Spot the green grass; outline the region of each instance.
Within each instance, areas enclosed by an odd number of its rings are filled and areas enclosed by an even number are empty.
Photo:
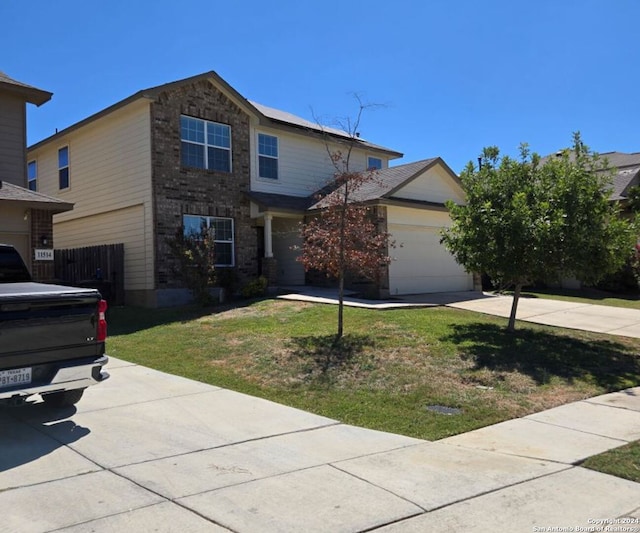
[[[537,289],[523,291],[522,296],[527,297],[558,300],[581,303],[601,305],[634,309],[640,309],[640,295],[636,294],[618,294],[610,293],[593,289],[582,289],[578,290],[564,289]]]
[[[211,309],[184,308],[158,310],[115,308],[109,311],[110,336],[107,347],[110,355],[160,370],[276,401],[360,426],[434,440],[595,395],[640,384],[640,340],[520,323],[515,334],[506,333],[504,319],[449,308],[401,309],[382,311],[345,308],[345,339],[334,346],[337,306],[275,300],[264,300],[231,307]],[[429,404],[461,408],[463,414],[446,416],[425,409]]]
[[[640,441],[636,441],[622,447],[614,449],[599,455],[587,459],[581,466],[605,473],[613,475],[637,482],[640,482]]]

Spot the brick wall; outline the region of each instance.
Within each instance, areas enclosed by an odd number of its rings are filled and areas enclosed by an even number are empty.
[[[32,254],[34,249],[53,249],[53,233],[52,214],[48,211],[32,209],[30,214],[31,226],[31,246]],[[54,279],[54,261],[40,261],[32,260],[32,276],[35,281],[50,281]],[[48,238],[48,245],[43,245],[41,240],[43,235]]]
[[[235,267],[240,283],[257,275],[259,263],[257,246],[258,240],[255,224],[250,217],[249,201],[242,194],[250,188],[250,120],[247,114],[208,82],[205,80],[163,92],[151,106],[152,148],[152,178],[154,201],[156,266],[155,285],[156,289],[169,289],[182,286],[174,274],[175,264],[170,255],[166,242],[182,225],[183,214],[229,217],[234,219],[235,239]],[[180,117],[184,115],[230,125],[231,129],[232,169],[230,173],[194,168],[182,168],[181,160]]]

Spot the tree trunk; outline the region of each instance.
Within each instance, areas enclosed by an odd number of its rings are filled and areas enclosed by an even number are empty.
[[[522,284],[516,284],[514,289],[513,300],[509,321],[507,330],[510,332],[515,332],[515,325],[517,308],[522,288]]]
[[[339,277],[339,288],[338,297],[339,301],[338,314],[338,329],[336,337],[336,343],[342,338],[343,334],[343,320],[344,298],[344,274],[342,271]]]

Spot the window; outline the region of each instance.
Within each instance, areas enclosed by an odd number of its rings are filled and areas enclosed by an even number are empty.
[[[58,155],[59,183],[59,189],[65,189],[69,187],[69,152],[68,147],[59,148]]]
[[[231,172],[231,131],[230,126],[185,116],[181,116],[181,165],[225,172]]]
[[[28,189],[32,191],[37,191],[37,163],[35,160],[28,162],[27,167]]]
[[[378,170],[382,168],[382,161],[380,158],[372,157],[368,157],[367,160],[367,170]]]
[[[233,219],[228,218],[188,215],[184,215],[183,220],[184,232],[185,236],[191,236],[198,235],[204,230],[212,228],[214,231],[215,253],[215,266],[234,266],[234,234]]]
[[[278,139],[277,137],[264,134],[258,134],[259,173],[259,178],[278,179]]]

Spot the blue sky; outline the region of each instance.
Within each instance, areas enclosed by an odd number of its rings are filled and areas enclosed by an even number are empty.
[[[595,151],[640,151],[636,127],[640,111],[639,85],[640,46],[637,35],[640,5],[636,0],[394,0],[298,0],[294,1],[140,0],[97,2],[90,0],[0,0],[0,69],[14,78],[54,93],[53,99],[39,108],[30,105],[28,116],[28,144],[32,144],[144,88],[214,70],[245,97],[311,119],[314,114],[330,125],[335,118],[353,116],[358,110],[352,93],[358,92],[365,102],[385,105],[365,112],[360,129],[363,138],[405,153],[402,163],[440,155],[457,173],[487,145],[498,145],[504,153],[516,154],[519,142],[528,142],[533,150],[544,155],[570,144],[572,131],[582,131],[583,139]]]

